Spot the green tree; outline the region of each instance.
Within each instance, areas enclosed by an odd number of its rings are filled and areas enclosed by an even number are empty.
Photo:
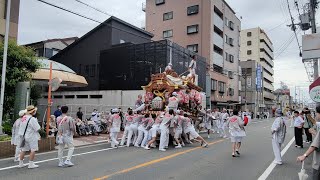
[[[10,112],[14,107],[15,87],[18,82],[29,81],[32,79],[31,73],[36,71],[40,66],[40,63],[36,61],[35,52],[30,48],[22,46],[18,46],[15,41],[9,41],[8,48],[7,64],[6,73],[5,93],[4,104],[4,117],[8,117]],[[4,44],[0,42],[0,68],[2,71],[3,52]],[[1,78],[1,73],[0,76]]]

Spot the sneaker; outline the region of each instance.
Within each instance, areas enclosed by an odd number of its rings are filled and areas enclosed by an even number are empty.
[[[142,145],[139,147],[144,148],[146,147]]]
[[[312,142],[310,141],[305,142],[308,144],[309,144]]]
[[[133,145],[136,147],[141,147],[138,145]]]
[[[19,156],[18,158],[17,156],[15,159],[14,157],[14,162],[19,162],[20,160]]]
[[[182,146],[180,144],[174,147],[176,148],[179,149],[177,148],[182,148]]]
[[[149,147],[155,148],[157,147],[153,144]]]
[[[158,149],[161,151],[165,152],[167,150],[165,149]]]
[[[168,146],[165,146],[164,149],[168,149]]]
[[[35,162],[29,162],[29,164],[28,169],[32,169],[37,168],[40,166],[33,163]]]
[[[149,150],[151,149],[147,146],[145,146],[144,148],[145,150]]]
[[[68,166],[70,167],[75,165],[69,160],[67,160],[63,163]]]
[[[22,168],[26,166],[28,166],[22,162],[24,161],[19,161],[19,166],[17,167]]]
[[[207,144],[205,144],[201,147],[208,148],[210,146]]]
[[[273,162],[273,163],[278,165],[282,165],[282,162],[274,161]]]
[[[65,166],[64,162],[59,162],[58,167],[64,167]]]
[[[181,146],[183,146],[184,148],[185,144],[184,141],[183,143],[182,141]]]
[[[210,135],[208,135],[208,139],[210,139]]]

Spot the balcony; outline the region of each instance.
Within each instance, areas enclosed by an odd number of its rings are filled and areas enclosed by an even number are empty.
[[[213,59],[212,63],[215,65],[222,67],[223,67],[223,56],[215,52],[213,54]]]
[[[221,48],[222,49],[223,49],[223,45],[224,41],[222,37],[216,33],[214,32],[213,40],[213,44]]]
[[[269,63],[272,67],[274,67],[274,63],[272,59],[269,59],[271,58],[267,55],[268,54],[264,52],[260,52],[260,58],[261,58],[265,59],[263,60]]]
[[[269,99],[274,100],[275,98],[274,94],[270,92],[266,91],[263,91],[263,97]]]
[[[218,16],[215,12],[214,14],[214,20],[213,24],[217,27],[222,31],[223,31],[224,23],[224,21],[219,17],[221,16]]]
[[[274,91],[274,86],[271,84],[265,81],[263,81],[263,87],[271,91]]]
[[[265,43],[260,43],[260,48],[263,49],[274,59],[274,55],[272,51],[271,53],[271,51]]]
[[[266,35],[267,34],[262,33],[261,35],[260,33],[260,42],[261,40],[265,42],[262,43],[266,43],[272,50],[273,51],[274,51],[273,46],[269,39]]]
[[[264,78],[270,81],[270,82],[274,82],[274,78],[269,74],[266,72],[263,73],[263,78]]]
[[[273,76],[274,72],[273,68],[271,68],[266,62],[262,61],[261,62],[262,67],[263,65],[264,70],[265,70],[272,74]]]

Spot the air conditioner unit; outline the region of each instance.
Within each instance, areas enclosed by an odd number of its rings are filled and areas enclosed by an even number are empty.
[[[228,77],[231,79],[235,78],[234,77],[234,75],[232,71],[229,71],[228,73]]]

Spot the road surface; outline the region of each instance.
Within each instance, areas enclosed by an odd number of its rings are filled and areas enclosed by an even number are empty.
[[[284,159],[285,164],[281,166],[277,166],[269,172],[265,173],[266,170],[274,159],[271,143],[270,129],[273,119],[257,120],[251,124],[246,128],[247,136],[243,141],[243,146],[241,150],[241,157],[232,158],[231,153],[231,144],[229,139],[223,139],[215,135],[207,140],[210,144],[209,148],[203,148],[196,144],[189,145],[181,149],[170,148],[165,152],[160,152],[156,148],[148,151],[141,148],[129,147],[120,147],[117,149],[110,148],[110,144],[104,143],[76,148],[73,159],[75,166],[66,168],[58,168],[57,151],[37,155],[36,161],[40,168],[30,170],[26,168],[18,169],[12,159],[8,159],[0,160],[0,180],[79,180],[100,180],[104,179],[121,180],[147,180],[151,179],[162,180],[191,180],[195,179],[200,180],[256,180],[264,173],[268,179],[283,179],[284,176],[288,179],[296,178],[300,165],[294,161],[296,154],[300,153],[293,146],[288,149],[294,153],[285,154],[285,158],[289,158],[289,160]],[[293,138],[293,130],[288,128],[288,132],[285,145]],[[288,175],[283,175],[283,170],[288,171]],[[287,166],[291,167],[288,170]]]

